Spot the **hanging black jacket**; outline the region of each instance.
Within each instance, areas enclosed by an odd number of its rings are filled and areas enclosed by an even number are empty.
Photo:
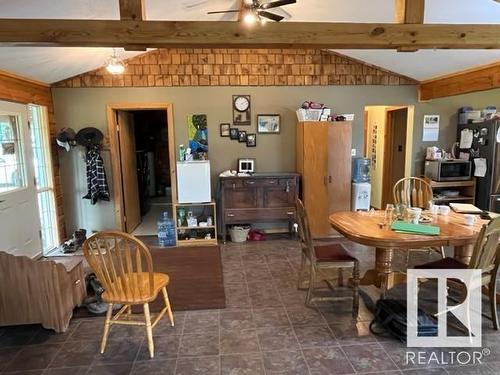
[[[110,199],[109,191],[104,167],[102,158],[97,150],[92,148],[87,148],[86,161],[87,183],[88,193],[82,199],[90,199],[92,205],[96,204],[100,200],[109,201]]]

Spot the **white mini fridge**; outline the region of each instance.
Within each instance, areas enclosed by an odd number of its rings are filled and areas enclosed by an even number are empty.
[[[197,160],[195,161],[191,161],[177,162],[177,194],[179,203],[205,203],[211,201],[210,165],[209,160]]]
[[[357,183],[352,183],[352,203],[351,205],[352,211],[365,210],[370,210],[371,185],[370,183],[366,182],[361,182]]]

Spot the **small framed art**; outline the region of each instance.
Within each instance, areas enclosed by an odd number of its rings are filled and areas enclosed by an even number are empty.
[[[237,128],[230,128],[230,139],[234,140],[238,140],[239,138],[239,129]]]
[[[223,137],[230,137],[230,124],[228,123],[221,123],[220,126],[220,136]]]
[[[256,134],[254,133],[250,134],[247,134],[247,138],[246,141],[247,147],[256,147]]]
[[[247,132],[245,131],[239,131],[239,138],[238,138],[240,143],[245,143],[247,140]]]
[[[258,114],[257,117],[257,133],[266,134],[280,134],[280,114]]]

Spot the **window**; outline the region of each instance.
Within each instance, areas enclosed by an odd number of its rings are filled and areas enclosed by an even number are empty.
[[[34,105],[30,105],[28,112],[32,144],[35,179],[39,212],[40,218],[42,245],[44,254],[58,246],[58,236],[57,219],[53,178],[48,123],[48,116],[46,107]]]
[[[21,119],[14,115],[0,114],[0,193],[11,192],[26,187],[25,171],[22,148],[22,144],[19,124]]]

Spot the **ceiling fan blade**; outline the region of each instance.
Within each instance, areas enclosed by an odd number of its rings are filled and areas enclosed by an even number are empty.
[[[272,20],[278,22],[284,19],[285,17],[269,12],[260,10],[258,10],[258,15]]]
[[[241,10],[228,10],[224,11],[212,11],[206,13],[208,14],[212,14],[229,13],[237,13]]]
[[[188,9],[193,8],[195,8],[203,5],[209,2],[209,0],[184,0],[182,3],[183,7]]]
[[[260,9],[264,9],[264,10],[278,7],[282,6],[296,3],[296,0],[278,0],[273,2],[265,3],[260,5]]]

